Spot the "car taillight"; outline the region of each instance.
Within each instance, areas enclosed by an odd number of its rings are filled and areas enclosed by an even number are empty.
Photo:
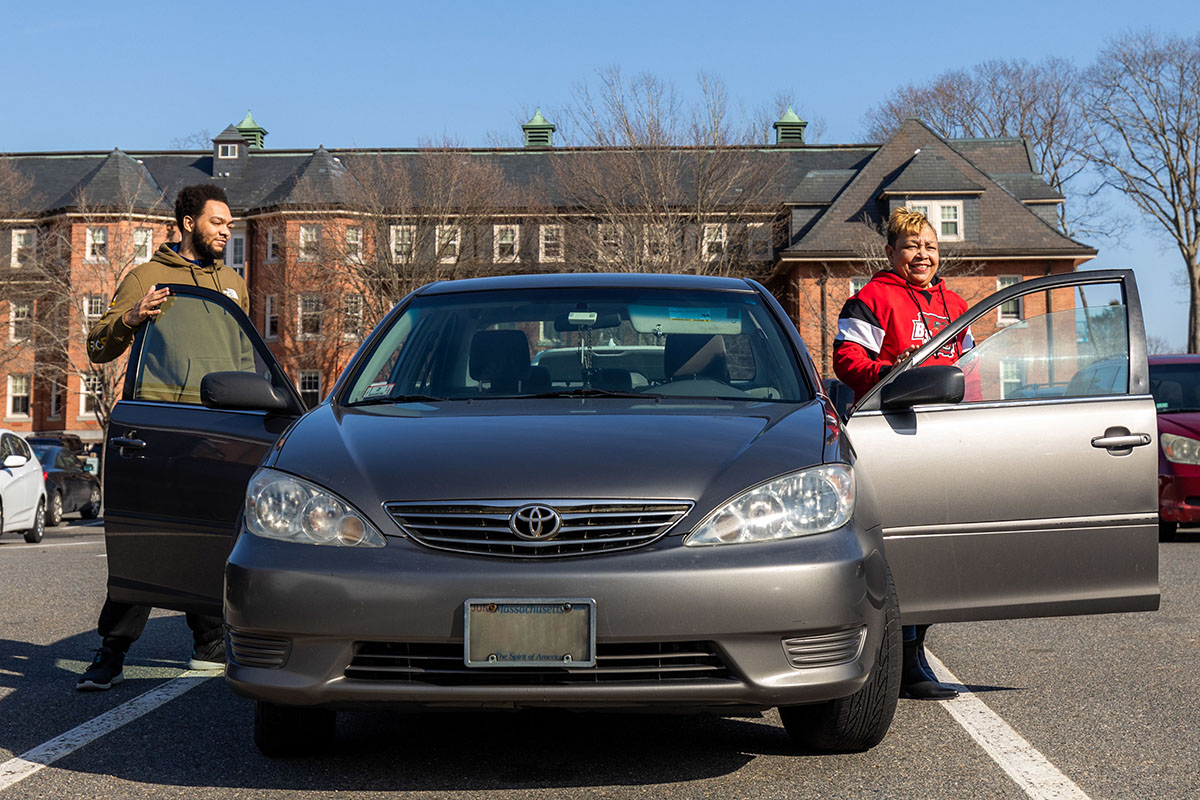
[[[48,480],[48,472],[44,470],[43,473],[43,479],[44,481]]]

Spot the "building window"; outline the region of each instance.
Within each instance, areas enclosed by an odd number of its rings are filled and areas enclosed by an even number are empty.
[[[998,310],[998,323],[1007,324],[1021,320],[1023,313],[1021,297],[1002,303]],[[1022,276],[1016,275],[997,276],[997,291],[1016,284],[1022,281]]]
[[[664,259],[667,254],[668,236],[667,225],[659,223],[644,225],[644,250],[646,258],[657,260]]]
[[[298,303],[298,334],[300,339],[315,339],[320,336],[322,329],[322,317],[323,309],[322,296],[318,294],[301,294]]]
[[[364,247],[363,228],[359,226],[353,226],[345,228],[345,260],[354,263],[362,263],[364,255]]]
[[[234,159],[238,157],[238,144],[218,144],[218,159]]]
[[[553,225],[540,225],[539,262],[560,262],[564,261],[563,248],[563,225],[557,224]]]
[[[461,228],[456,225],[438,225],[436,231],[438,259],[440,263],[455,263],[459,259],[461,248]]]
[[[63,415],[64,399],[64,389],[62,383],[57,379],[50,381],[49,390],[49,417],[53,419],[61,419]]]
[[[227,249],[228,257],[226,261],[227,265],[236,271],[241,277],[245,278],[246,256],[246,235],[243,233],[236,233],[231,235]]]
[[[10,304],[10,339],[15,342],[28,340],[32,338],[33,316],[32,303],[27,301],[23,302],[13,301]]]
[[[727,233],[725,224],[705,224],[703,228],[702,247],[702,257],[708,259],[716,259],[722,257],[726,251],[726,239]]]
[[[849,285],[850,295],[853,296],[863,289],[870,280],[868,277],[856,277],[850,278]]]
[[[1025,384],[1023,372],[1025,364],[1025,360],[1017,360],[1001,359],[999,364],[1000,370],[1000,395],[1001,399],[1009,397],[1010,393]]]
[[[269,294],[264,296],[263,317],[263,329],[264,337],[270,339],[275,339],[278,337],[279,323],[276,295]]]
[[[266,258],[267,262],[275,262],[279,261],[282,255],[278,233],[274,230],[268,230],[266,234]]]
[[[10,266],[15,269],[31,264],[35,254],[36,231],[30,229],[16,229],[11,232]]]
[[[306,369],[299,371],[298,386],[302,399],[306,407],[310,408],[315,407],[321,400],[321,375],[320,370]]]
[[[152,230],[148,228],[139,228],[134,231],[133,239],[134,245],[134,258],[136,262],[141,263],[149,261],[152,254]]]
[[[925,215],[938,236],[939,240],[946,241],[960,241],[964,239],[963,228],[963,205],[961,201],[909,201],[906,205],[910,210],[917,211]]]
[[[106,310],[106,307],[103,295],[97,294],[90,294],[84,300],[84,309],[85,323],[89,329],[93,325],[102,317]]]
[[[518,247],[520,225],[494,225],[493,230],[494,259],[495,263],[515,263],[519,261],[519,254]]]
[[[391,230],[391,243],[394,260],[398,263],[408,263],[412,261],[414,253],[415,237],[416,229],[414,225],[392,225]]]
[[[361,294],[348,294],[343,296],[342,317],[342,327],[344,339],[361,339],[363,332],[363,299]]]
[[[98,406],[98,400],[103,397],[104,390],[103,377],[99,374],[89,374],[81,377],[81,386],[80,403],[81,415],[92,416],[96,414]]]
[[[747,227],[747,245],[748,255],[751,260],[761,261],[770,259],[772,255],[771,250],[771,226],[766,223],[749,223]]]
[[[30,387],[31,381],[29,375],[10,375],[8,382],[8,417],[28,417],[30,413]]]
[[[622,228],[617,224],[598,224],[598,257],[602,262],[609,263],[619,260],[621,254]]]
[[[107,261],[108,231],[107,227],[88,227],[86,231],[86,240],[85,261],[92,263],[98,263]]]
[[[319,257],[321,234],[321,227],[314,225],[300,225],[299,261],[316,261]]]

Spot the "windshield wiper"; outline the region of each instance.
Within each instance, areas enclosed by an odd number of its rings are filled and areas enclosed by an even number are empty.
[[[382,404],[388,404],[410,402],[440,402],[445,401],[449,398],[415,394],[413,395],[383,396],[370,398],[366,398],[348,405],[352,407]]]
[[[591,387],[592,388],[578,387],[580,388],[558,390],[530,395],[519,395],[523,397],[536,398],[559,398],[582,397],[608,397],[642,399],[653,398],[658,399],[661,395],[636,392],[629,392],[608,390]]]

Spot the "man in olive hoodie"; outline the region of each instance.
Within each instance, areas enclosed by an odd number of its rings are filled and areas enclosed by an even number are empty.
[[[109,362],[122,354],[129,346],[138,327],[162,314],[170,306],[169,291],[159,284],[179,283],[211,288],[232,298],[248,313],[248,293],[243,279],[220,261],[230,236],[232,217],[224,190],[214,184],[202,184],[183,188],[176,199],[175,214],[181,241],[161,246],[149,262],[137,266],[123,278],[107,311],[89,332],[87,344],[90,361],[97,363]],[[103,641],[89,669],[77,680],[76,689],[84,691],[105,690],[123,680],[123,661],[128,648],[142,633],[150,612],[150,607],[118,603],[107,596],[96,628]],[[221,618],[188,613],[186,619],[195,639],[190,669],[222,669],[225,659]],[[196,336],[211,340],[214,352],[222,347],[232,370],[248,356],[245,345],[223,330],[196,330]],[[146,399],[182,399],[178,397],[158,397]]]

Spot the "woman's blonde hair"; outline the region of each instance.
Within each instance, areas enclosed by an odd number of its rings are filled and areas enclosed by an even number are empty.
[[[886,232],[888,246],[894,246],[898,238],[921,233],[927,226],[933,231],[933,227],[925,215],[920,212],[901,207],[894,210],[888,218]]]

